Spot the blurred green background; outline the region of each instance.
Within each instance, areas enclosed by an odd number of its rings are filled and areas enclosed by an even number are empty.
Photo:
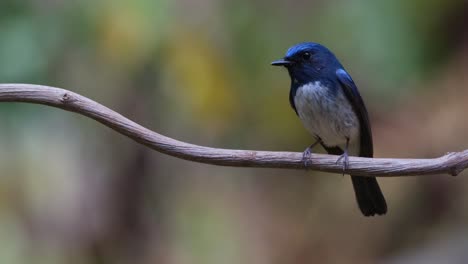
[[[207,146],[240,149],[303,151],[312,141],[288,104],[289,78],[286,71],[268,66],[272,60],[282,57],[288,47],[302,41],[320,42],[335,52],[357,83],[367,105],[373,126],[376,157],[434,157],[468,148],[468,76],[468,2],[463,0],[369,1],[362,0],[296,1],[135,0],[64,1],[58,0],[1,0],[0,5],[0,82],[33,83],[63,87],[93,99],[158,132],[177,139]],[[254,264],[297,263],[468,263],[468,180],[466,171],[456,178],[443,175],[424,177],[384,178],[379,179],[390,208],[386,217],[364,218],[357,208],[349,177],[306,171],[215,167],[176,159],[149,150],[92,120],[64,111],[38,105],[1,103],[0,111],[0,263],[148,263],[189,264],[250,263]]]

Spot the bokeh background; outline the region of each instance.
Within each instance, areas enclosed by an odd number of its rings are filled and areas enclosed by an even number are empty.
[[[244,0],[230,1],[200,0],[81,0],[0,0],[0,83],[34,83],[63,87],[93,99],[158,132],[177,139],[207,146],[240,149],[303,151],[312,141],[288,103],[289,79],[285,70],[268,66],[272,60],[282,57],[288,47],[302,41],[320,42],[335,52],[357,83],[371,115],[376,157],[434,157],[468,148],[468,2],[463,0],[397,1],[334,0],[330,1]],[[364,218],[357,208],[349,177],[305,171],[216,167],[172,158],[147,149],[92,120],[50,107],[26,104],[1,103],[0,111],[0,263],[151,263],[186,264],[253,263],[257,264],[298,263],[468,263],[468,174],[464,171],[458,178],[445,175],[379,179],[390,208],[386,217]]]

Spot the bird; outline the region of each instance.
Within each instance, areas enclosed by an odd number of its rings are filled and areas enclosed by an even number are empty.
[[[337,164],[341,162],[343,166],[343,173],[349,166],[349,156],[373,157],[373,145],[371,127],[367,110],[356,85],[350,75],[331,51],[321,44],[312,42],[303,42],[290,47],[283,58],[272,62],[272,66],[282,66],[286,68],[291,79],[291,84],[289,94],[289,103],[301,121],[306,130],[312,135],[315,140],[303,153],[303,161],[307,168],[313,148],[319,144],[331,155],[338,155]],[[364,216],[384,215],[387,211],[387,206],[385,198],[375,177],[367,177],[350,175],[358,207]]]

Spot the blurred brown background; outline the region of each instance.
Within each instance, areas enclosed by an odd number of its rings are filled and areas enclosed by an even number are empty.
[[[320,42],[335,52],[357,83],[371,115],[376,157],[434,157],[468,148],[468,2],[462,0],[370,1],[361,0],[295,1],[135,0],[64,1],[60,0],[1,0],[0,5],[0,82],[35,83],[62,87],[83,94],[164,135],[197,144],[223,148],[302,151],[312,142],[288,103],[289,80],[286,71],[268,66],[272,60],[282,57],[288,47],[302,41]],[[189,264],[250,263],[254,264],[299,263],[468,263],[468,180],[466,171],[456,178],[444,175],[380,179],[389,207],[386,217],[364,218],[357,208],[349,177],[305,171],[216,167],[179,160],[149,150],[87,118],[45,106],[2,103],[0,109],[0,263],[150,263]]]

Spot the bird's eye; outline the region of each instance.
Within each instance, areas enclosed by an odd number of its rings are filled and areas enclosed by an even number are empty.
[[[311,56],[312,55],[308,52],[304,52],[302,55],[302,58],[305,60],[309,60]]]

